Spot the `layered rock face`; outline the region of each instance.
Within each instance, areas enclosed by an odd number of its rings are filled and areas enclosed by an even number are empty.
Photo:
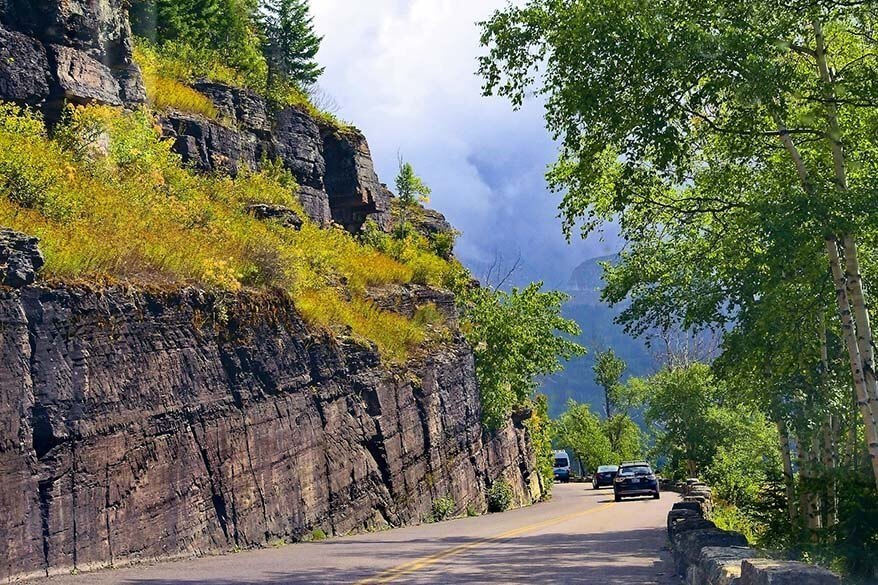
[[[0,98],[30,105],[41,105],[51,115],[56,114],[65,101],[76,103],[101,103],[113,105],[133,105],[145,102],[145,93],[139,69],[131,58],[131,34],[124,0],[2,0],[0,4]]]
[[[382,227],[388,227],[390,218],[390,193],[377,179],[366,138],[354,129],[341,131],[313,118],[301,109],[294,107],[275,109],[262,97],[250,91],[220,84],[203,82],[195,85],[196,89],[211,99],[220,114],[220,121],[212,121],[196,115],[177,112],[166,113],[160,117],[164,134],[174,140],[174,148],[186,162],[204,171],[236,174],[242,168],[258,169],[267,161],[279,161],[294,174],[299,185],[299,196],[307,213],[311,219],[322,225],[334,222],[356,233],[367,219],[372,218]]]
[[[268,294],[211,296],[194,289],[158,292],[43,284],[36,278],[43,261],[34,239],[0,228],[0,544],[0,580],[257,545],[306,537],[316,528],[332,535],[417,522],[429,515],[434,498],[451,496],[460,512],[470,507],[484,511],[486,489],[501,476],[511,483],[519,503],[529,503],[539,490],[528,434],[519,421],[491,434],[483,431],[471,351],[460,338],[427,349],[404,366],[387,367],[373,348],[317,333],[305,326],[288,297]],[[159,117],[163,129],[185,161],[204,171],[236,173],[277,159],[296,176],[306,213],[319,224],[334,222],[356,232],[368,218],[390,227],[390,192],[377,180],[366,139],[356,130],[338,130],[294,107],[275,109],[253,92],[202,82],[195,87],[213,100],[221,114],[219,122],[171,111]],[[141,74],[131,58],[131,39],[124,0],[0,0],[0,99],[39,107],[52,122],[65,102],[137,107],[145,100]],[[369,293],[376,306],[410,316],[429,302],[455,325],[454,297],[421,286],[392,286]],[[303,223],[292,209],[256,204],[248,212],[297,230]],[[451,229],[435,214],[436,229]]]
[[[150,293],[116,289],[93,290],[71,287],[28,286],[0,292],[0,505],[0,541],[5,545],[0,578],[50,573],[264,544],[277,539],[298,540],[316,529],[338,534],[422,521],[436,497],[452,496],[460,512],[469,505],[484,510],[486,489],[495,478],[506,477],[521,503],[530,501],[535,478],[526,430],[512,425],[494,434],[483,433],[471,351],[458,339],[401,368],[387,369],[372,348],[310,333],[287,300],[274,296],[211,297],[192,289],[174,293]],[[420,289],[405,296],[404,307],[430,296]]]
[[[36,279],[37,272],[44,264],[44,258],[38,247],[38,238],[29,237],[9,229],[0,228],[0,285],[17,288],[33,283]]]
[[[334,222],[355,233],[369,217],[386,229],[390,218],[390,193],[377,179],[366,138],[354,129],[339,131],[296,107],[276,108],[251,91],[203,81],[194,86],[214,102],[221,116],[220,122],[181,112],[167,112],[159,118],[165,134],[185,161],[204,171],[236,173],[242,168],[258,169],[265,161],[279,161],[298,179],[300,198],[308,215],[321,226]],[[137,107],[147,100],[141,73],[132,56],[132,39],[125,0],[0,0],[0,99],[41,108],[50,122],[56,120],[65,103]]]

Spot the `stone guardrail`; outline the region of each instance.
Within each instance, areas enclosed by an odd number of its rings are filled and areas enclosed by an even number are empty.
[[[763,553],[749,547],[746,538],[740,533],[720,529],[710,520],[705,517],[711,507],[711,489],[696,479],[687,482],[674,484],[663,482],[663,490],[681,492],[682,501],[675,503],[668,515],[667,528],[677,574],[689,585],[840,585],[841,578],[827,569],[799,562],[765,558]]]

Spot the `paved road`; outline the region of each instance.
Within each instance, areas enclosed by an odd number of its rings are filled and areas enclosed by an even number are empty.
[[[510,512],[393,530],[385,532],[220,556],[48,579],[45,585],[191,585],[351,583],[359,585],[376,585],[382,583],[418,584],[489,583],[591,583],[605,585],[679,585],[673,574],[664,531],[666,515],[677,494],[663,494],[662,500],[643,499],[613,503],[610,490],[593,491],[588,484],[556,485],[552,501]]]

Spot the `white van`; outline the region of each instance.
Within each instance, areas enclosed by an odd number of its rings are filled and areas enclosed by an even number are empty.
[[[554,479],[565,483],[569,481],[571,477],[571,471],[570,458],[566,451],[562,450],[556,450],[554,453]]]

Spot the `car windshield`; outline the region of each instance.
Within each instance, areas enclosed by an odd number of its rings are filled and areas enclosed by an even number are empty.
[[[617,466],[605,465],[603,466],[599,466],[597,470],[599,473],[612,472],[617,471]]]
[[[643,475],[648,475],[652,473],[650,467],[646,466],[633,466],[629,467],[622,467],[619,472],[619,474],[624,476]]]
[[[555,461],[554,466],[557,467],[567,467],[569,464],[568,460],[564,458],[556,458]]]

